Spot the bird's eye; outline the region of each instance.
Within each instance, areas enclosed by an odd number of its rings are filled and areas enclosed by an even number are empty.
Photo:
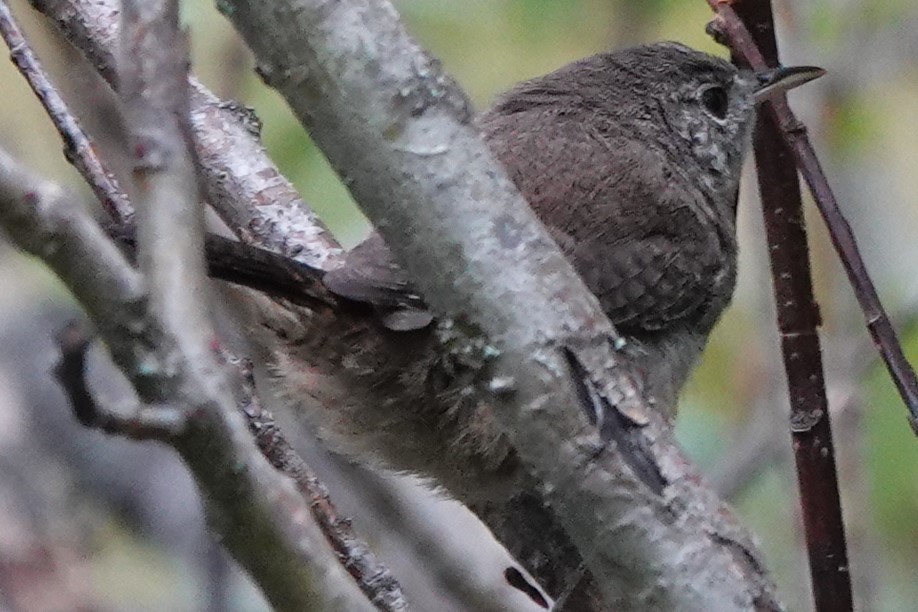
[[[723,120],[727,115],[729,104],[728,95],[724,88],[717,86],[713,86],[706,89],[702,92],[702,102],[707,110],[715,117]]]

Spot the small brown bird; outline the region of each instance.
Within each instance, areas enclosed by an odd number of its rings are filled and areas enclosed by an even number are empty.
[[[645,392],[665,414],[673,415],[678,395],[720,315],[731,299],[736,279],[736,206],[741,165],[750,140],[756,104],[770,93],[785,90],[822,75],[819,68],[783,68],[761,73],[743,72],[723,60],[674,43],[660,43],[594,55],[512,88],[476,120],[489,146],[627,341],[625,353],[643,379]],[[340,296],[376,307],[387,338],[368,346],[364,338],[341,363],[356,384],[378,391],[378,404],[370,410],[339,396],[336,410],[319,417],[320,426],[352,452],[370,451],[389,467],[432,477],[461,499],[492,495],[490,483],[499,489],[515,471],[515,455],[506,440],[491,426],[489,407],[467,392],[460,370],[440,357],[429,329],[432,317],[378,234],[374,234],[348,254],[345,266],[326,275],[325,286]],[[301,398],[303,392],[330,398],[317,379],[301,385],[303,366],[293,357],[282,364],[290,397]],[[303,354],[322,348],[308,342]]]

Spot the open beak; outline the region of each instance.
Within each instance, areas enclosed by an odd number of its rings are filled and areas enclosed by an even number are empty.
[[[780,67],[756,72],[755,76],[759,84],[753,95],[755,102],[759,103],[773,94],[782,93],[818,78],[827,72],[822,68],[810,66],[798,66],[794,67]]]

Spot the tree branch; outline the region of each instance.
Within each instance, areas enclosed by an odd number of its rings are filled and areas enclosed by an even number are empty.
[[[780,334],[791,403],[790,421],[816,610],[851,610],[853,606],[849,567],[835,461],[831,422],[826,394],[819,336],[820,314],[813,294],[807,240],[798,180],[788,141],[782,138],[782,131],[773,114],[767,116],[763,113],[758,117],[754,144],[760,190],[768,242]],[[755,41],[771,67],[779,65],[770,1],[742,3],[738,11],[756,33]],[[773,109],[781,108],[793,119],[785,99],[770,102]]]
[[[58,333],[57,340],[62,357],[54,369],[54,373],[69,399],[73,412],[80,424],[108,433],[139,440],[158,440],[166,442],[183,433],[187,423],[184,413],[173,408],[161,406],[153,407],[134,406],[127,416],[120,411],[102,408],[89,389],[86,378],[85,357],[91,343],[90,335],[80,323],[73,321]]]
[[[102,205],[115,222],[121,224],[129,220],[132,214],[131,204],[113,176],[97,156],[92,143],[51,82],[17,24],[5,1],[0,1],[0,33],[10,50],[11,58],[43,105],[62,138],[66,157],[85,178]]]
[[[335,559],[299,494],[264,461],[236,414],[226,369],[213,349],[217,338],[209,318],[203,248],[203,209],[199,204],[188,114],[188,42],[179,27],[177,0],[149,1],[125,1],[120,40],[119,93],[122,98],[134,170],[138,225],[138,259],[150,289],[150,314],[163,326],[158,383],[143,394],[164,402],[178,398],[194,418],[186,432],[172,442],[206,492],[211,521],[219,528],[224,520],[223,541],[260,584],[269,600],[278,608],[300,608],[318,604],[337,609],[371,609],[370,605],[337,563],[322,566],[315,562],[323,557]],[[246,458],[246,476],[227,482],[214,477],[238,471],[240,458]],[[266,560],[268,556],[288,557],[284,568]],[[253,538],[260,525],[265,541]],[[278,527],[297,528],[294,533],[283,533]],[[230,501],[242,493],[244,503]]]
[[[270,159],[248,122],[240,120],[239,114],[220,100],[195,79],[191,78],[190,115],[197,157],[202,168],[202,189],[207,200],[236,235],[244,242],[257,245],[322,269],[328,269],[339,264],[342,250],[336,241]],[[110,85],[115,86],[117,79],[114,60],[118,31],[119,2],[115,0],[97,0],[90,2],[71,0],[31,0],[35,8],[52,19],[71,44],[83,52]]]
[[[325,153],[444,322],[445,334],[457,349],[480,355],[479,389],[494,406],[494,413],[580,551],[612,608],[635,609],[660,606],[718,610],[779,608],[771,585],[756,560],[758,555],[728,509],[704,486],[690,462],[674,447],[668,426],[646,405],[616,353],[617,333],[471,127],[467,101],[435,63],[409,39],[389,3],[350,0],[329,4],[316,1],[256,3],[228,1],[219,4],[255,51],[263,78],[281,92]],[[601,452],[598,431],[587,421],[576,388],[593,384],[608,405],[615,442]]]
[[[301,492],[306,496],[320,526],[351,575],[381,611],[408,609],[398,583],[385,567],[378,563],[369,548],[354,535],[346,521],[337,519],[326,489],[305,463],[289,446],[269,413],[262,411],[253,387],[246,385],[247,407],[258,406],[256,413],[247,413],[250,428],[267,459],[281,472],[293,478]],[[10,49],[13,60],[44,106],[65,142],[65,154],[90,185],[113,221],[106,225],[109,234],[127,248],[131,257],[136,257],[135,229],[132,222],[133,206],[104,163],[96,154],[93,144],[50,81],[5,3],[0,0],[0,32]],[[62,357],[54,372],[68,396],[75,415],[81,424],[107,433],[143,440],[155,439],[167,442],[181,433],[186,425],[185,414],[173,408],[136,406],[128,412],[102,407],[87,387],[85,375],[85,354],[92,340],[80,324],[73,322],[57,335]],[[321,284],[322,271],[274,253],[208,233],[205,240],[208,273],[213,277],[266,292],[270,295],[314,308],[345,308],[349,305],[336,300]]]
[[[884,308],[857,246],[857,241],[839,206],[804,127],[789,108],[784,97],[771,101],[766,108],[774,130],[801,172],[829,231],[830,237],[855,293],[865,318],[868,329],[909,413],[909,422],[918,436],[918,379],[913,368],[905,357],[896,333]],[[763,69],[777,62],[777,56],[765,58],[740,18],[729,2],[721,0],[707,0],[719,18],[712,24],[716,35],[723,38],[746,65],[754,69]],[[738,5],[744,13],[747,6],[765,6],[757,2],[745,2]]]
[[[340,569],[318,528],[308,520],[309,510],[290,482],[269,467],[248,436],[230,398],[222,398],[221,411],[214,410],[217,404],[192,402],[187,396],[162,399],[159,378],[164,375],[181,377],[188,374],[179,360],[161,353],[163,331],[146,309],[147,299],[140,276],[121,255],[87,213],[69,202],[60,188],[30,174],[0,150],[0,223],[19,247],[43,259],[66,284],[89,313],[118,366],[127,374],[144,404],[182,407],[190,418],[178,445],[204,492],[215,530],[223,536],[223,542],[243,563],[279,609],[301,608],[316,600],[312,582],[327,579],[345,594],[351,589],[357,601],[357,610],[364,598]],[[162,373],[161,366],[167,363],[175,365],[179,371]],[[315,575],[310,566],[321,568]]]

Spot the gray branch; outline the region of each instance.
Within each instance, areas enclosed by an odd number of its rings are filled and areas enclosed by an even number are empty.
[[[224,544],[242,561],[279,609],[301,609],[315,600],[313,584],[329,577],[340,580],[337,588],[366,602],[341,569],[320,532],[311,521],[308,506],[289,480],[279,475],[268,465],[250,440],[230,398],[211,382],[205,388],[220,394],[214,402],[188,404],[195,399],[184,395],[169,403],[188,411],[197,420],[175,443],[191,467],[208,503],[216,531],[222,535]],[[76,198],[64,193],[62,189],[29,173],[4,151],[0,150],[0,224],[19,247],[41,259],[56,273],[88,312],[118,365],[132,381],[141,399],[149,405],[155,402],[160,371],[150,372],[151,365],[172,361],[180,366],[175,376],[190,376],[180,362],[159,354],[164,332],[146,310],[147,299],[141,278],[128,264]]]
[[[197,154],[202,168],[202,189],[206,198],[223,220],[242,240],[322,268],[335,267],[342,252],[339,245],[269,158],[258,137],[240,114],[222,102],[193,76],[189,81],[191,89],[190,113]],[[119,24],[117,17],[120,3],[116,0],[96,0],[92,2],[69,0],[33,0],[32,6],[52,19],[70,43],[84,53],[107,82],[115,88],[117,81],[115,61]]]
[[[190,417],[182,432],[170,440],[192,469],[205,495],[212,522],[226,544],[260,584],[278,609],[302,609],[313,606],[345,610],[372,609],[342,569],[315,524],[304,501],[288,479],[281,477],[268,465],[253,444],[235,408],[222,366],[214,360],[211,344],[214,338],[206,319],[191,310],[204,308],[190,287],[203,286],[202,265],[187,265],[201,254],[191,254],[195,242],[159,242],[158,238],[145,238],[148,251],[167,247],[175,252],[173,257],[148,257],[148,266],[165,268],[155,274],[153,298],[148,297],[145,281],[126,261],[85,211],[67,200],[60,189],[31,175],[0,151],[0,221],[20,247],[44,259],[78,297],[96,323],[118,363],[133,382],[140,398],[148,407],[163,404],[181,408]],[[147,149],[148,198],[146,204],[176,202],[188,210],[165,212],[177,215],[176,220],[188,220],[197,206],[189,154],[170,140]],[[160,219],[158,230],[175,237],[188,229]],[[153,178],[153,173],[176,162],[180,175]],[[157,140],[156,134],[146,133],[145,142]],[[173,273],[184,281],[181,285],[169,279]]]
[[[225,543],[261,586],[275,608],[294,609],[318,605],[329,609],[356,610],[373,608],[340,565],[293,483],[273,470],[261,456],[237,411],[226,366],[217,359],[216,334],[209,317],[208,290],[203,253],[203,210],[199,202],[189,122],[187,38],[178,25],[178,0],[154,2],[138,0],[123,2],[119,76],[119,87],[129,139],[128,148],[133,158],[138,226],[138,259],[150,288],[150,315],[163,326],[159,384],[151,388],[162,403],[178,400],[193,417],[185,433],[172,442],[204,489],[211,522],[223,535]],[[276,556],[289,562],[282,568],[267,560]],[[239,458],[245,460],[245,474],[239,473]]]
[[[737,610],[780,608],[754,546],[731,512],[701,480],[696,469],[674,445],[669,426],[645,404],[615,352],[618,337],[596,303],[494,160],[470,124],[471,112],[465,98],[434,61],[407,36],[392,5],[382,1],[342,0],[331,4],[317,0],[258,2],[227,0],[218,4],[252,46],[265,80],[281,92],[410,273],[433,308],[450,327],[453,342],[485,353],[481,393],[489,393],[498,419],[577,546],[612,609]],[[598,433],[588,422],[576,391],[592,385],[617,412],[619,441],[600,452]]]
[[[334,267],[340,251],[322,226],[318,225],[290,185],[271,163],[258,141],[257,133],[244,129],[235,114],[191,78],[191,121],[205,192],[212,203],[229,207],[220,214],[241,238],[323,267]],[[115,41],[118,31],[116,0],[100,0],[90,3],[67,0],[48,0],[35,3],[36,7],[52,19],[64,36],[84,53],[111,84],[117,83],[117,76],[113,70]],[[339,328],[325,323],[325,319],[318,318],[305,333],[325,334],[329,338],[353,336],[355,327],[347,328],[347,334],[338,334]],[[377,390],[351,387],[351,398],[364,403],[377,403]],[[373,343],[378,331],[370,320],[360,320],[355,324]],[[277,305],[266,300],[258,300],[260,312],[274,312]],[[280,321],[280,325],[295,324],[296,318],[274,320],[269,314],[270,329]],[[272,210],[287,221],[279,223],[264,210]],[[329,373],[341,370],[333,360],[326,369]],[[507,601],[496,601],[492,604],[503,609],[511,606]],[[328,359],[326,354],[315,354],[317,360]],[[445,557],[453,552],[445,549],[441,554]],[[480,607],[480,597],[472,607]],[[443,531],[448,531],[448,525],[440,525]],[[344,353],[331,351],[334,357]]]

